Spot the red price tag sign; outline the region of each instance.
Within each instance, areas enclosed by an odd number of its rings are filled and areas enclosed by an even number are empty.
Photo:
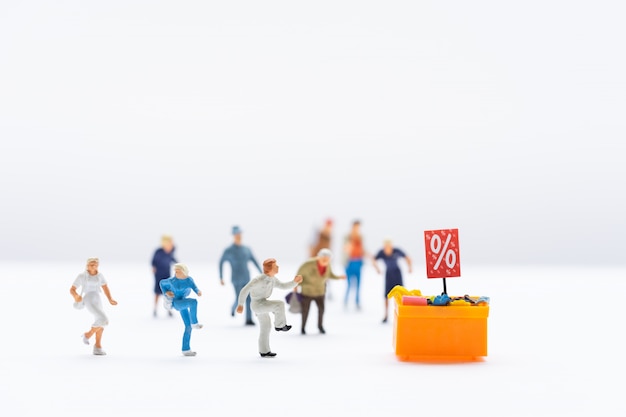
[[[427,278],[436,278],[460,277],[460,257],[459,252],[458,229],[445,229],[441,230],[424,231],[426,257]]]

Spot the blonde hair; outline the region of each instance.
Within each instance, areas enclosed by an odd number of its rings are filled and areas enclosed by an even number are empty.
[[[179,269],[186,275],[184,276],[189,276],[189,272],[188,268],[185,264],[179,263],[177,263],[173,266],[174,270]]]
[[[162,235],[161,240],[162,244],[164,242],[172,242],[173,240],[172,236],[170,235],[164,234],[166,235]]]
[[[86,264],[87,265],[93,262],[97,263],[98,265],[99,263],[99,258],[95,257],[91,257],[87,259]]]

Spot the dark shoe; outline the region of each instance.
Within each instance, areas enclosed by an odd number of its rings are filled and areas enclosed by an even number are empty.
[[[301,329],[301,333],[302,335],[306,335],[306,333],[305,329]]]
[[[275,327],[275,330],[278,331],[288,331],[290,330],[292,326],[290,325],[286,325],[280,328],[278,327]]]
[[[325,334],[326,333],[324,328],[320,326],[319,329],[319,330],[321,334]]]
[[[260,353],[260,356],[263,357],[275,357],[277,354],[273,352],[269,351],[271,352],[264,353]]]
[[[245,324],[247,326],[254,326],[255,324],[256,323],[251,320],[248,321],[246,321]]]
[[[387,323],[387,319],[388,321],[387,317],[383,317],[385,318],[382,320],[382,323]]]

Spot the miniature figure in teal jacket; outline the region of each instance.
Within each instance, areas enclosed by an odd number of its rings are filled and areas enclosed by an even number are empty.
[[[199,296],[203,294],[197,287],[192,277],[189,276],[187,266],[180,263],[174,265],[175,276],[170,278],[165,279],[160,282],[161,289],[165,297],[165,306],[168,310],[172,308],[179,311],[185,326],[182,343],[183,356],[195,356],[196,352],[191,350],[190,345],[190,341],[192,329],[199,329],[203,327],[198,321],[197,316],[197,299],[188,297],[192,290]]]
[[[231,316],[234,316],[238,301],[238,298],[242,288],[250,281],[250,273],[248,263],[252,262],[259,272],[263,272],[262,271],[250,248],[242,244],[242,231],[239,226],[233,226],[232,231],[234,242],[226,248],[221,257],[219,263],[219,270],[220,284],[224,286],[223,273],[223,266],[226,261],[230,264],[231,274],[231,279],[235,293],[235,300],[231,307]],[[250,305],[250,298],[248,297],[245,302],[246,316],[246,325],[254,325],[252,318],[252,311]]]

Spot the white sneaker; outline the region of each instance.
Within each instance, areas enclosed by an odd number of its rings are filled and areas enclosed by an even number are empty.
[[[164,296],[163,301],[164,307],[167,311],[171,311],[172,307],[172,299]]]
[[[196,352],[195,351],[187,350],[182,352],[184,356],[196,356]]]
[[[198,323],[194,324],[192,324],[192,328],[195,329],[200,329],[204,326],[202,324]]]
[[[85,335],[84,333],[82,336],[82,340],[85,345],[89,345],[89,340]]]
[[[102,348],[94,347],[93,352],[94,355],[98,355],[101,356],[106,355],[106,353]]]

